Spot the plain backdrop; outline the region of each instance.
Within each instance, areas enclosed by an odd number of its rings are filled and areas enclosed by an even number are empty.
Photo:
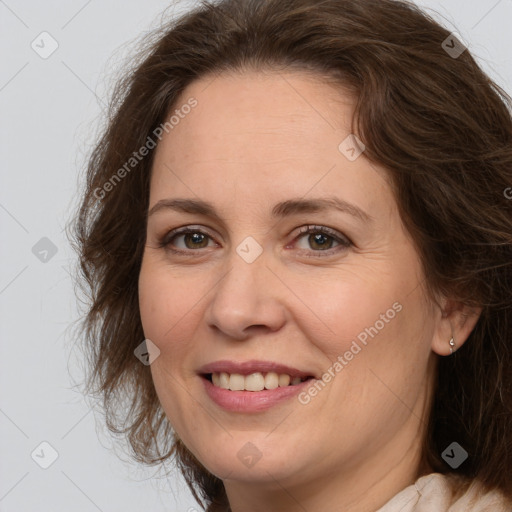
[[[75,385],[81,374],[81,362],[72,357],[74,340],[69,334],[69,326],[78,313],[70,274],[75,260],[63,230],[76,205],[79,174],[101,127],[103,108],[112,86],[111,78],[128,55],[136,50],[138,38],[159,25],[161,13],[172,4],[164,0],[44,0],[0,0],[0,40],[2,60],[0,71],[1,151],[0,222],[1,229],[0,322],[0,512],[52,511],[101,512],[191,512],[197,505],[176,470],[167,478],[156,468],[143,468],[130,461],[125,451],[113,442],[97,414],[89,406]],[[431,0],[418,3],[439,13],[436,17],[448,28],[459,31],[485,70],[511,95],[512,91],[512,0]],[[183,0],[167,11],[180,13],[197,3]]]

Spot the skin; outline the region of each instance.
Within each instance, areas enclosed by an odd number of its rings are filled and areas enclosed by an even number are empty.
[[[473,329],[479,313],[441,296],[437,306],[426,294],[419,256],[401,221],[385,170],[369,162],[363,154],[351,163],[337,147],[349,135],[354,102],[348,92],[307,73],[247,71],[196,80],[184,91],[177,108],[193,96],[199,104],[163,137],[156,150],[151,182],[149,209],[164,199],[189,198],[212,202],[220,219],[163,208],[148,217],[146,245],[139,279],[140,309],[145,336],[156,344],[161,352],[150,367],[161,405],[179,437],[205,467],[224,482],[233,512],[314,510],[364,512],[376,510],[418,477],[421,443],[428,414],[437,356],[450,355],[448,340],[453,336],[459,348]],[[347,350],[360,332],[373,325],[396,301],[403,307],[307,405],[293,398],[266,411],[250,414],[227,412],[208,399],[197,371],[202,365],[221,359],[242,360],[257,359],[277,361],[321,376]],[[276,203],[294,198],[322,198],[334,196],[349,202],[366,212],[373,221],[365,223],[347,213],[331,210],[273,218],[270,211]],[[352,242],[347,248],[329,236],[316,244],[314,236],[298,233],[306,225],[327,226]],[[170,242],[179,255],[158,244],[172,229],[191,225],[209,236],[203,239],[179,236]],[[246,263],[235,250],[248,235],[254,238],[264,251],[253,263]],[[244,466],[236,455],[248,441],[257,447],[262,457],[253,467]]]

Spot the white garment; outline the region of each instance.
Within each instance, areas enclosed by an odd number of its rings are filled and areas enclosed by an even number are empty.
[[[457,499],[453,500],[452,495],[453,482],[445,475],[438,473],[433,473],[421,477],[412,485],[402,490],[376,512],[512,512],[511,506],[506,504],[504,496],[499,491],[486,492],[479,486],[477,482],[473,482],[466,492]]]

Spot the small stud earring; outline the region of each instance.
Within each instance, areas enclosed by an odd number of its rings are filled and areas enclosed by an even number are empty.
[[[454,354],[453,353],[456,349],[456,345],[453,337],[452,337],[449,342],[450,348],[450,354]]]

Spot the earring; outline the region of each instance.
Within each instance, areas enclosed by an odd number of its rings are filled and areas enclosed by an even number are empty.
[[[449,342],[450,348],[450,354],[454,354],[453,353],[456,349],[456,345],[453,337],[452,336]]]

